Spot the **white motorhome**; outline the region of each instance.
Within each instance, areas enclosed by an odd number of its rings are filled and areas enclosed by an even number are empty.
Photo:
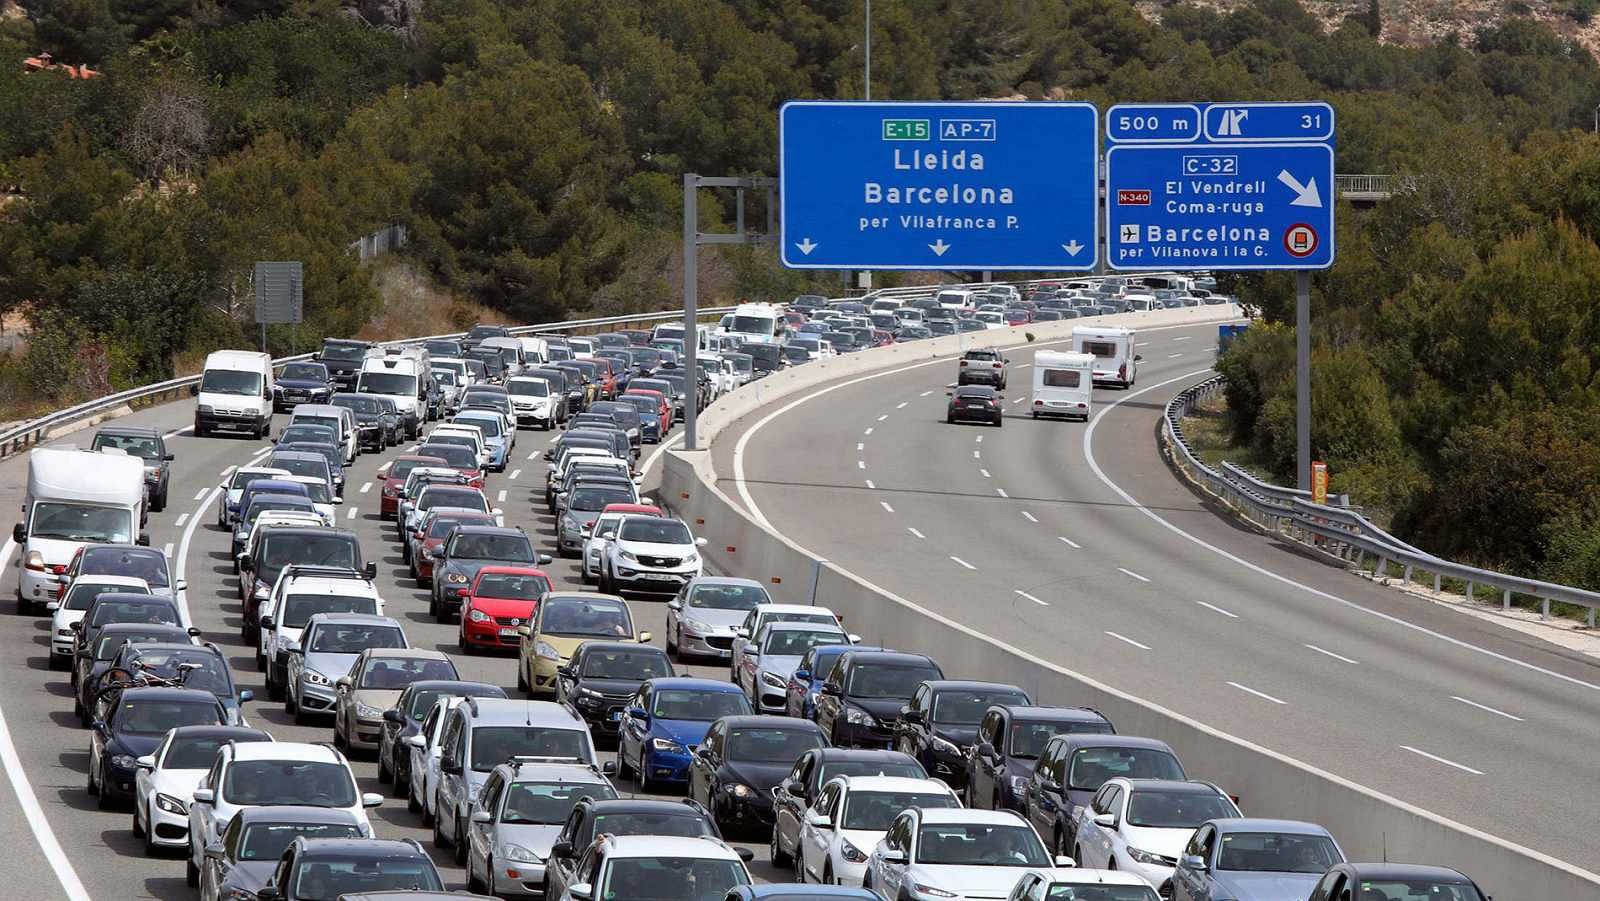
[[[1043,415],[1081,418],[1087,422],[1091,411],[1095,358],[1087,354],[1040,350],[1035,354],[1033,368],[1033,394],[1031,408],[1032,417],[1036,419]]]
[[[729,318],[725,317],[721,328],[724,333],[735,336],[746,343],[765,344],[773,344],[780,343],[779,336],[781,329],[782,316],[777,307],[770,304],[759,303],[739,304]]]
[[[221,350],[207,355],[199,384],[190,388],[197,401],[194,428],[195,437],[204,437],[213,431],[228,430],[242,431],[257,438],[264,438],[269,432],[273,410],[273,370],[270,356],[264,352]]]
[[[14,526],[13,537],[23,556],[18,585],[19,613],[27,614],[55,599],[60,576],[82,546],[101,543],[148,543],[148,537],[140,530],[145,514],[145,490],[143,460],[119,451],[88,452],[74,448],[37,448],[30,451],[27,490],[22,507],[23,520]]]
[[[523,350],[523,360],[525,367],[539,366],[549,362],[549,348],[548,341],[542,337],[532,336],[518,336],[517,340],[521,343]]]
[[[1111,384],[1126,388],[1135,384],[1137,364],[1143,357],[1136,353],[1136,335],[1134,330],[1122,327],[1104,327],[1078,326],[1072,330],[1072,349],[1074,353],[1085,353],[1094,357],[1093,382]]]
[[[354,392],[390,398],[399,412],[407,438],[415,439],[419,435],[423,412],[421,402],[426,392],[419,377],[430,370],[413,357],[401,355],[386,355],[365,360],[357,377]]]

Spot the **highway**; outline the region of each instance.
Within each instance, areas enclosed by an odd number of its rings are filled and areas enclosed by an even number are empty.
[[[745,417],[720,435],[712,455],[723,491],[801,546],[877,586],[1041,656],[1245,739],[1472,827],[1581,866],[1590,865],[1600,821],[1591,787],[1600,783],[1600,663],[1369,582],[1239,527],[1206,507],[1165,467],[1156,438],[1162,407],[1174,393],[1204,376],[1214,355],[1215,325],[1140,332],[1144,361],[1132,391],[1098,390],[1093,424],[1028,419],[1031,349],[1013,350],[1005,427],[945,424],[945,391],[957,375],[954,360],[904,367],[820,386],[783,405]],[[1314,818],[1315,810],[1255,810],[1244,796],[1245,812]],[[1186,760],[1192,776],[1206,777],[1206,760]]]
[[[0,761],[10,780],[0,782],[0,830],[13,837],[3,872],[10,898],[177,899],[196,896],[185,884],[182,857],[148,859],[130,830],[131,810],[101,811],[85,789],[90,734],[75,723],[66,672],[48,670],[48,618],[12,618],[0,635],[0,706],[10,741],[0,738]],[[150,514],[148,528],[152,547],[165,547],[188,581],[187,601],[194,623],[229,656],[239,687],[253,689],[257,700],[244,706],[247,718],[282,741],[332,741],[332,724],[296,726],[278,703],[267,702],[264,683],[249,650],[239,641],[240,607],[229,555],[229,536],[215,525],[216,487],[229,467],[246,465],[263,456],[268,444],[240,437],[194,438],[185,431],[168,436],[168,449],[176,454],[168,510]],[[379,485],[370,484],[377,467],[403,449],[362,456],[347,471],[346,503],[337,509],[341,525],[358,531],[366,559],[378,561],[386,612],[403,623],[412,645],[450,652],[464,678],[494,683],[518,698],[513,658],[457,654],[455,625],[439,625],[427,616],[427,591],[415,588],[399,555],[393,525],[378,518]],[[507,472],[488,475],[485,493],[505,511],[507,524],[525,527],[542,552],[554,552],[553,518],[543,513],[544,452],[553,433],[522,431]],[[449,850],[432,850],[429,831],[393,795],[371,815],[379,837],[416,839],[429,849],[451,889],[465,889],[465,871],[454,865]],[[118,424],[146,425],[174,433],[192,424],[193,401],[152,408],[118,420]],[[19,511],[26,482],[27,456],[0,461],[0,509]],[[664,641],[665,601],[632,600],[635,622]],[[38,814],[61,851],[47,852],[18,801],[18,785],[37,800]],[[389,791],[377,782],[376,758],[362,754],[351,759],[363,791]],[[17,553],[8,540],[1,592],[8,612],[15,596]],[[547,568],[558,586],[580,589],[576,561],[559,559]],[[784,881],[787,877],[769,866],[765,843],[757,843],[752,871],[759,879]],[[691,674],[726,679],[727,667],[692,666]],[[51,444],[88,443],[90,429]],[[660,472],[658,460],[648,475],[646,495]],[[75,896],[62,887],[76,880],[83,888]],[[618,778],[618,791],[628,795],[633,785]],[[12,748],[22,769],[12,766],[5,756]],[[646,445],[645,460],[659,448]],[[601,744],[603,759],[614,756]]]

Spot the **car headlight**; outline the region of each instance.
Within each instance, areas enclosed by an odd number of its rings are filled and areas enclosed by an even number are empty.
[[[303,678],[307,683],[315,685],[328,685],[332,684],[330,680],[322,674],[310,668],[303,670]]]
[[[474,608],[468,612],[468,620],[479,623],[492,621],[493,617],[481,610]]]
[[[1013,792],[1019,794],[1025,792],[1029,782],[1028,777],[1012,775],[1008,777],[1009,784]]]
[[[559,661],[562,657],[555,648],[546,642],[542,641],[538,641],[535,645],[534,650],[535,656],[546,660]]]
[[[692,552],[683,558],[682,565],[689,566],[697,565],[699,563],[700,559],[697,553]]]
[[[639,558],[634,554],[625,550],[619,550],[618,555],[624,560],[637,563]]]
[[[255,901],[257,895],[252,891],[247,889],[235,887],[231,887],[223,890],[218,897],[220,901]]]
[[[878,721],[869,713],[856,707],[847,707],[845,710],[846,722],[849,724],[871,726],[875,726]]]
[[[55,630],[57,637],[64,637],[69,638],[74,637],[76,633],[69,628]]]
[[[135,769],[138,765],[136,756],[118,754],[111,757],[111,762],[114,767],[120,769]]]
[[[868,859],[867,855],[854,845],[847,839],[841,838],[840,851],[842,857],[847,861],[853,863],[865,863]]]
[[[446,575],[446,582],[454,584],[463,584],[467,582],[467,577],[462,573],[452,571]]]
[[[762,671],[761,676],[762,682],[767,685],[776,688],[783,689],[787,687],[786,680],[772,672]]]
[[[538,855],[523,846],[512,843],[505,843],[500,847],[499,852],[500,859],[522,863],[537,864],[542,862]]]
[[[680,621],[680,627],[685,635],[697,637],[701,637],[715,630],[709,624],[694,620],[684,619]]]
[[[657,751],[662,752],[673,752],[686,753],[687,749],[680,743],[671,739],[661,738],[656,738],[652,740],[652,748]]]
[[[356,703],[356,710],[357,717],[363,719],[379,719],[382,715],[383,711],[379,708],[361,703]]]
[[[935,752],[942,753],[954,756],[960,756],[963,752],[956,744],[938,736],[932,736],[932,746]]]
[[[197,412],[202,413],[209,414],[214,412],[214,407],[206,404],[197,404]]]
[[[939,898],[957,898],[957,894],[940,888],[924,884],[917,883],[913,885],[913,891],[918,894],[921,894]]]
[[[188,811],[186,804],[180,800],[171,796],[161,793],[157,793],[155,800],[157,806],[160,810],[177,815],[187,815]]]
[[[1165,865],[1170,866],[1171,864],[1160,856],[1150,852],[1135,848],[1127,845],[1126,850],[1129,856],[1137,862],[1148,865]]]
[[[753,795],[753,791],[747,785],[740,783],[736,783],[724,786],[724,790],[737,798],[747,798]]]

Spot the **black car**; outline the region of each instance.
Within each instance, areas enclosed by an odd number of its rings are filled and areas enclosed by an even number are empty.
[[[500,325],[475,324],[460,342],[463,348],[469,349],[489,337],[511,337],[511,333],[508,327]]]
[[[158,595],[126,592],[107,592],[97,596],[82,618],[70,627],[77,633],[76,652],[92,646],[102,628],[117,623],[139,623],[151,625],[181,625],[177,604],[172,598]]]
[[[578,378],[578,374],[552,365],[533,368],[524,371],[521,375],[545,379],[550,385],[551,394],[565,398],[565,403],[556,407],[556,418],[563,423],[570,416],[582,410],[585,398],[582,386]]]
[[[906,324],[899,329],[895,336],[896,343],[903,343],[915,340],[920,340],[933,337],[931,330],[925,326],[914,324]]]
[[[929,774],[915,759],[898,751],[828,747],[821,747],[803,753],[788,774],[773,791],[776,818],[787,821],[781,826],[791,834],[805,819],[806,814],[828,780],[838,776],[884,776],[926,779]]]
[[[84,699],[85,686],[96,684],[101,674],[106,670],[126,643],[181,642],[198,635],[198,630],[178,626],[142,623],[115,623],[102,628],[92,643],[82,647],[75,653],[70,680],[74,693],[74,712],[86,725],[89,719]],[[92,696],[87,703],[92,704]]]
[[[1487,901],[1488,897],[1470,877],[1448,867],[1397,863],[1358,863],[1346,862],[1334,865],[1326,872],[1309,897],[1309,901],[1343,901],[1354,898],[1364,901],[1369,898],[1408,899],[1448,899],[1452,901]]]
[[[641,419],[639,408],[630,403],[617,400],[595,402],[584,415],[604,415],[609,417],[615,427],[621,429],[628,435],[630,443],[636,450],[642,442]]]
[[[1003,427],[1003,396],[992,387],[975,385],[963,385],[946,394],[950,399],[947,408],[947,422],[952,424],[961,421],[976,421],[990,423],[997,427]]]
[[[978,728],[978,738],[967,754],[965,780],[967,787],[966,804],[974,808],[1007,809],[1023,813],[1027,789],[1040,753],[1051,738],[1059,734],[1115,734],[1115,728],[1105,716],[1093,708],[996,705],[985,712]]]
[[[244,721],[240,705],[254,699],[252,690],[237,688],[226,658],[219,647],[211,643],[200,645],[184,640],[160,642],[124,644],[108,668],[107,673],[126,673],[136,678],[140,675],[151,676],[162,679],[177,679],[182,672],[182,687],[209,692],[215,696],[226,712],[228,725],[240,725]],[[105,709],[93,712],[93,718],[105,718]],[[102,683],[108,680],[102,675]]]
[[[333,377],[327,364],[319,362],[292,362],[284,365],[274,380],[273,397],[274,412],[283,412],[303,403],[325,404],[335,389]]]
[[[776,344],[748,343],[738,345],[738,352],[751,357],[753,374],[755,378],[761,378],[786,367],[787,364],[783,358],[780,347]]]
[[[338,388],[349,389],[353,386],[369,349],[374,346],[369,342],[352,340],[325,338],[321,350],[313,355],[313,360],[326,366],[331,382]]]
[[[315,453],[323,457],[328,462],[328,470],[332,478],[335,495],[342,497],[345,481],[342,452],[337,445],[325,442],[295,441],[280,441],[274,449],[274,454],[281,452]]]
[[[730,830],[741,829],[763,833],[774,824],[774,797],[771,790],[782,782],[805,752],[826,746],[827,739],[815,723],[783,716],[728,716],[714,722],[691,760],[688,779],[688,796],[707,806],[720,827]]]
[[[188,688],[132,687],[119,691],[114,705],[109,706],[104,719],[95,719],[91,724],[92,733],[87,788],[89,795],[98,797],[99,806],[103,809],[132,798],[138,769],[137,758],[153,753],[170,728],[195,725],[227,725],[227,714],[211,692]]]
[[[1069,854],[1075,846],[1077,810],[1091,802],[1095,794],[1109,778],[1120,777],[1182,781],[1189,778],[1171,747],[1157,739],[1118,735],[1066,734],[1055,736],[1047,742],[1025,790],[1024,814],[1054,854]]]
[[[435,339],[423,342],[423,347],[428,353],[431,358],[459,358],[464,351],[462,341],[455,339]]]
[[[107,426],[96,430],[90,449],[94,451],[115,448],[130,456],[140,458],[144,466],[144,477],[151,511],[158,512],[166,508],[171,477],[170,464],[176,457],[166,450],[162,433],[154,428],[129,426]]]
[[[348,393],[333,394],[329,404],[350,409],[356,421],[358,448],[379,452],[399,441],[398,423],[392,424],[386,420],[383,409],[377,398],[371,395]]]
[[[394,707],[384,712],[378,752],[379,771],[378,778],[381,783],[393,783],[395,795],[404,795],[407,791],[409,776],[409,753],[404,740],[420,732],[421,725],[439,697],[475,697],[506,698],[503,688],[485,683],[456,680],[420,680],[411,683],[403,690]]]
[[[499,383],[503,381],[505,376],[505,370],[504,359],[498,351],[491,347],[473,347],[465,352],[463,359],[480,362],[485,371],[485,381],[492,383]]]
[[[545,894],[546,899],[559,899],[566,886],[578,881],[573,878],[580,858],[599,834],[722,838],[720,829],[704,807],[691,799],[685,798],[674,801],[646,799],[599,799],[584,797],[576,803],[552,846],[546,865]]]
[[[413,839],[387,840],[363,838],[315,838],[297,837],[283,853],[273,874],[254,896],[259,901],[324,901],[355,892],[400,891],[420,891],[443,892],[444,886],[436,866],[426,851]]]
[[[930,656],[892,651],[850,651],[840,656],[823,683],[813,715],[816,723],[835,746],[891,748],[894,737],[893,727],[902,707],[907,705],[922,682],[945,678],[941,668]]]
[[[636,694],[643,682],[650,679],[675,676],[676,672],[664,650],[635,642],[584,642],[566,665],[559,668],[556,683],[556,700],[566,705],[583,718],[597,739],[603,736],[615,737],[628,700]]]
[[[249,646],[259,642],[259,608],[276,584],[283,567],[293,564],[338,568],[363,573],[369,580],[377,577],[376,562],[364,562],[358,535],[350,529],[284,525],[268,525],[258,530],[251,545],[239,560],[241,585],[249,587],[243,598],[243,614],[241,622],[241,639]]]
[[[929,773],[959,791],[965,788],[967,756],[976,739],[980,722],[990,707],[999,704],[1029,705],[1031,700],[1025,691],[1014,685],[986,682],[955,680],[940,680],[923,683],[903,709],[895,726],[895,745],[897,749],[917,759]]]
[[[463,600],[469,592],[479,569],[488,565],[512,565],[541,566],[551,562],[551,555],[536,553],[531,541],[521,528],[483,525],[461,525],[456,528],[444,546],[433,558],[433,571],[429,614],[442,623],[449,622],[459,615]]]
[[[225,898],[255,898],[257,892],[271,877],[289,843],[299,837],[357,839],[365,837],[363,827],[347,810],[320,807],[266,805],[241,808],[229,822],[219,841],[204,849],[205,859],[198,879],[202,897]]]

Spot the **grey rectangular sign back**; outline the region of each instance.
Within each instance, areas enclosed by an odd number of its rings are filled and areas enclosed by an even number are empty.
[[[256,262],[255,270],[256,321],[261,324],[297,324],[303,321],[303,264],[298,261],[279,262]]]

